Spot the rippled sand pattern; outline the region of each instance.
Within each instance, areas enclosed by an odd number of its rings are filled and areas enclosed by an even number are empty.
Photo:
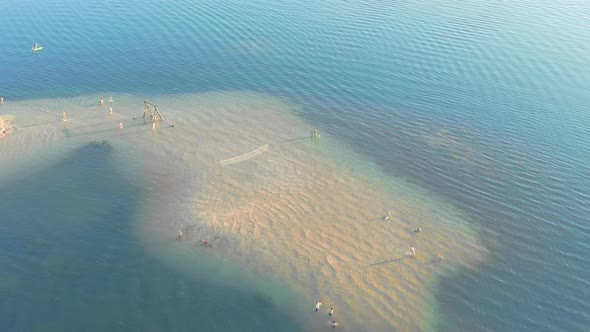
[[[193,219],[179,225],[189,230],[189,237],[202,238],[202,228],[196,228],[194,235],[190,233],[192,223],[205,224],[211,234],[230,235],[234,245],[229,256],[261,273],[271,273],[284,280],[307,298],[310,311],[315,300],[322,299],[326,308],[336,306],[339,318],[351,331],[370,327],[375,331],[387,330],[393,327],[400,330],[427,330],[429,310],[427,306],[435,277],[456,264],[475,264],[484,257],[475,235],[451,206],[399,179],[387,178],[367,162],[350,153],[320,130],[320,141],[310,138],[312,126],[296,118],[292,107],[272,97],[237,93],[212,93],[189,98],[181,97],[170,103],[177,110],[190,108],[194,118],[183,118],[174,132],[166,131],[161,146],[165,146],[172,160],[190,165],[195,175],[185,179],[191,188],[187,202],[192,210]],[[246,153],[268,143],[269,151],[249,160],[224,167],[219,167],[219,161]],[[417,256],[413,259],[407,254],[411,246],[416,246]],[[166,221],[168,232],[174,233],[175,222]],[[383,220],[389,209],[393,213],[390,221]],[[323,314],[316,324],[326,324]],[[414,233],[417,227],[424,227],[424,232]],[[171,117],[184,117],[179,111]],[[444,254],[445,260],[441,261],[438,254]]]
[[[141,120],[142,100],[132,96],[116,96],[114,116],[94,104],[92,96],[63,102],[44,113],[33,110],[22,112],[24,118],[38,118],[28,127],[23,123],[22,137],[34,137],[34,132],[44,131],[55,141],[76,145],[89,141],[107,139],[124,151],[144,160],[143,165],[131,165],[133,158],[121,154],[121,161],[130,172],[146,172],[146,204],[138,212],[137,230],[147,247],[164,260],[174,260],[175,251],[167,250],[178,229],[182,229],[189,244],[215,234],[215,252],[231,262],[245,266],[258,275],[271,275],[294,288],[304,300],[295,311],[300,312],[312,331],[328,329],[326,309],[334,306],[343,331],[428,330],[433,309],[429,307],[436,277],[459,265],[472,266],[482,261],[485,253],[476,235],[452,206],[403,180],[387,177],[369,162],[350,152],[318,127],[322,139],[312,139],[310,133],[314,126],[298,119],[296,106],[269,96],[234,92],[195,95],[163,96],[150,99],[159,107],[167,121],[153,130]],[[250,159],[222,167],[220,161],[242,155],[265,145],[269,144],[269,150]],[[65,128],[58,117],[64,107],[71,112],[71,119]],[[318,298],[325,304],[320,313],[313,313],[313,305]],[[407,254],[411,246],[415,246],[417,254],[414,259]],[[384,221],[387,211],[391,211],[392,219]],[[419,233],[413,232],[418,226],[425,229]],[[118,122],[124,122],[124,130],[118,128]]]

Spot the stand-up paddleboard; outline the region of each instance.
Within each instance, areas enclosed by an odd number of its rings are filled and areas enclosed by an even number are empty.
[[[41,47],[35,42],[33,47],[32,48],[32,52],[37,52],[43,50],[43,47]]]

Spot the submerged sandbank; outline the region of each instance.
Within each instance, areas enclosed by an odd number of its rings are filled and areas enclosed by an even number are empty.
[[[143,230],[153,233],[145,238],[175,234],[175,226],[196,240],[212,236],[223,238],[224,257],[255,270],[261,275],[273,274],[289,284],[308,300],[301,305],[306,309],[321,298],[327,308],[335,305],[343,322],[342,328],[384,331],[392,328],[403,330],[428,330],[431,293],[436,277],[459,265],[472,266],[482,261],[485,251],[461,214],[451,205],[402,179],[390,177],[321,130],[319,141],[310,137],[312,126],[298,118],[296,106],[266,95],[238,93],[209,93],[201,95],[168,97],[159,103],[167,105],[168,116],[176,121],[177,129],[158,132],[158,151],[152,150],[148,157],[153,174],[176,174],[171,176],[154,177],[154,186],[170,193],[153,201],[151,226]],[[245,154],[267,144],[270,150],[247,160],[221,168],[220,161]],[[416,246],[417,256],[411,259],[407,254],[412,246]],[[392,211],[392,219],[384,221],[387,211]],[[318,315],[318,324],[325,324],[323,315]],[[312,323],[316,316],[304,318]],[[417,227],[423,227],[424,231],[415,233]]]
[[[136,232],[152,253],[180,270],[185,268],[175,239],[177,230],[183,229],[186,246],[197,256],[209,255],[214,259],[225,260],[260,275],[277,279],[293,288],[304,300],[295,310],[312,330],[328,328],[326,313],[313,313],[313,303],[321,298],[325,308],[334,307],[342,329],[352,331],[428,330],[432,299],[430,294],[438,276],[458,266],[471,266],[483,261],[485,253],[477,236],[459,211],[440,197],[436,197],[403,179],[390,177],[320,129],[321,140],[311,139],[310,132],[314,126],[300,119],[297,106],[267,95],[236,92],[151,97],[159,106],[167,121],[153,130],[133,115],[142,116],[143,99],[132,96],[115,96],[114,115],[108,114],[108,108],[95,105],[95,96],[45,102],[56,105],[50,110],[52,122],[45,129],[56,141],[75,145],[90,140],[109,139],[119,150],[122,166],[131,177],[140,171],[146,197],[137,213]],[[222,168],[219,162],[267,145],[270,149],[252,158]],[[214,239],[215,250],[205,253],[193,245],[203,238]],[[140,165],[125,163],[127,152],[144,161]],[[66,108],[71,115],[68,125],[58,122],[60,114]],[[240,283],[240,276],[227,276],[226,283]],[[271,291],[267,294],[280,306],[282,300]],[[406,254],[413,245],[417,250],[413,259]],[[392,219],[384,220],[387,211],[391,211]],[[124,129],[117,128],[120,122],[124,122]],[[422,233],[413,231],[422,226]]]

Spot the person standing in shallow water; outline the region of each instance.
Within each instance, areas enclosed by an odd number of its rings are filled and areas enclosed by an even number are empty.
[[[316,301],[315,311],[317,311],[315,312],[319,311],[320,308],[322,304],[321,301]]]
[[[410,256],[415,257],[415,255],[416,255],[414,246],[413,245],[410,249]]]
[[[329,311],[329,316],[333,316],[334,312],[334,308],[332,306]]]
[[[178,232],[178,238],[181,239],[182,239],[183,235],[183,233],[180,229]]]

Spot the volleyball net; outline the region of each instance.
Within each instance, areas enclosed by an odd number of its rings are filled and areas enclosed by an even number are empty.
[[[269,145],[268,143],[256,149],[236,157],[231,158],[219,161],[221,167],[222,167],[237,163],[251,159],[259,155],[268,151],[269,149]]]

